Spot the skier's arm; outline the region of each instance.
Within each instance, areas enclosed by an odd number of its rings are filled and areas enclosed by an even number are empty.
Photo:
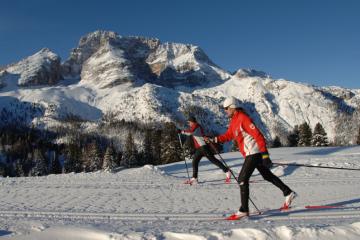
[[[230,128],[230,126],[225,133],[214,138],[215,142],[217,142],[221,143],[229,141],[233,139],[233,133]]]
[[[188,136],[193,135],[194,132],[196,128],[196,126],[193,126],[188,129],[183,130],[182,129],[181,134],[187,135]]]

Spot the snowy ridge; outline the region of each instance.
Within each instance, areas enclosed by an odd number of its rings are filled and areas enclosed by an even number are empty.
[[[19,85],[25,86],[30,85],[47,84],[52,85],[56,83],[61,78],[60,71],[60,59],[57,55],[46,48],[44,48],[35,54],[23,60],[18,63],[6,68],[6,72],[10,74],[19,75],[17,82],[18,86]]]
[[[260,119],[266,125],[261,128],[272,136],[276,135],[281,136],[281,131],[285,130],[290,131],[293,126],[302,124],[304,122],[308,122],[313,129],[316,123],[321,123],[324,127],[331,140],[334,136],[334,133],[337,115],[338,103],[339,99],[347,107],[357,109],[359,106],[360,95],[356,94],[350,90],[339,88],[320,88],[304,84],[296,83],[281,79],[277,80],[266,77],[240,77],[235,74],[232,78],[223,84],[216,87],[202,90],[197,90],[196,93],[202,95],[207,95],[215,98],[219,98],[229,96],[234,96],[243,102],[246,110],[251,114],[255,112],[254,119]],[[340,94],[347,96],[344,99]]]

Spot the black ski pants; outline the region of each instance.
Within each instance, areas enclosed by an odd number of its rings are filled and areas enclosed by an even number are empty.
[[[203,145],[205,146],[202,146],[197,149],[196,150],[194,154],[192,163],[193,173],[193,177],[196,178],[198,177],[198,169],[199,163],[202,158],[204,156],[208,158],[210,162],[211,162],[217,166],[225,172],[229,171],[229,169],[222,163],[217,159],[211,151],[208,145]]]
[[[282,191],[285,197],[293,191],[286,185],[276,176],[272,173],[270,169],[262,165],[262,157],[261,153],[250,155],[246,157],[238,178],[238,181],[240,186],[241,202],[241,206],[239,210],[243,212],[248,212],[249,210],[248,204],[249,200],[249,180],[254,170],[257,169],[264,179],[272,183],[276,186]]]

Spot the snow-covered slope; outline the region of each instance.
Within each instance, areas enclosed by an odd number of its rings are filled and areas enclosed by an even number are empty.
[[[17,84],[21,86],[38,85],[43,84],[52,85],[56,83],[61,79],[60,66],[60,59],[57,55],[46,48],[44,48],[35,54],[21,61],[6,68],[6,73],[12,75],[18,76],[17,80]],[[5,80],[0,80],[1,81]]]
[[[215,98],[220,98],[228,96],[233,96],[237,98],[242,102],[245,109],[256,119],[260,119],[266,125],[261,128],[272,136],[277,136],[284,137],[284,133],[289,132],[295,125],[299,125],[306,121],[313,129],[317,123],[322,123],[331,140],[334,136],[338,111],[354,110],[359,107],[360,96],[356,91],[340,88],[323,88],[289,81],[282,79],[273,79],[268,76],[252,76],[240,74],[237,72],[231,79],[220,85],[213,88],[203,89],[195,91],[196,94],[209,96]]]
[[[315,168],[277,166],[271,170],[299,194],[293,204],[293,210],[282,213],[276,210],[267,211],[263,214],[234,222],[221,220],[226,216],[237,210],[240,204],[238,185],[232,180],[232,184],[224,184],[225,174],[218,168],[204,158],[200,163],[199,172],[200,185],[191,186],[182,184],[187,178],[185,164],[181,162],[154,167],[150,165],[132,169],[123,169],[115,173],[103,173],[105,172],[52,175],[41,177],[13,178],[0,178],[0,238],[16,240],[25,239],[65,239],[69,240],[88,239],[96,240],[101,239],[162,239],[166,240],[219,239],[229,240],[242,239],[274,239],[278,240],[293,239],[299,240],[306,239],[326,240],[333,239],[360,239],[360,184],[359,171],[351,171]],[[328,147],[326,148],[290,148],[270,149],[270,154],[274,163],[295,163],[321,166],[355,168],[360,169],[359,163],[360,147]],[[251,178],[250,189],[251,198],[259,209],[278,209],[284,201],[281,191],[271,184],[263,180],[256,170]],[[221,155],[234,172],[238,173],[244,160],[237,151]],[[339,205],[340,209],[325,209],[305,210],[306,205]],[[250,204],[251,211],[256,209]]]
[[[171,43],[161,43],[158,39],[139,37],[123,37],[113,32],[103,31],[96,31],[81,38],[77,47],[72,50],[69,58],[59,66],[59,58],[48,49],[44,49],[30,57],[4,68],[0,73],[0,98],[12,98],[24,104],[31,103],[40,104],[45,116],[38,116],[32,121],[39,125],[43,126],[70,114],[92,121],[98,121],[106,112],[114,112],[116,118],[131,121],[152,122],[185,120],[181,113],[192,108],[209,131],[223,131],[227,121],[226,117],[219,107],[224,97],[234,96],[244,102],[244,107],[252,116],[270,141],[277,135],[286,143],[286,136],[293,127],[307,121],[313,129],[317,122],[322,123],[331,141],[335,136],[335,131],[339,113],[350,114],[357,111],[360,105],[360,90],[345,89],[338,87],[319,87],[297,83],[282,79],[272,79],[267,73],[242,68],[232,75],[214,64],[200,47],[187,44]],[[11,106],[0,101],[0,109],[10,110]],[[58,82],[62,76],[66,79]]]

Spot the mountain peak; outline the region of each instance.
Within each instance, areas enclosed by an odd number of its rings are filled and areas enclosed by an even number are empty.
[[[61,79],[60,66],[60,57],[47,48],[44,48],[36,53],[22,60],[17,63],[13,64],[6,69],[7,74],[10,74],[18,77],[14,77],[11,79],[17,79],[17,84],[20,86],[36,85],[47,84],[51,85],[57,83]]]
[[[254,77],[266,78],[270,78],[270,76],[264,72],[263,71],[259,71],[252,69],[238,69],[233,75],[239,78]]]

